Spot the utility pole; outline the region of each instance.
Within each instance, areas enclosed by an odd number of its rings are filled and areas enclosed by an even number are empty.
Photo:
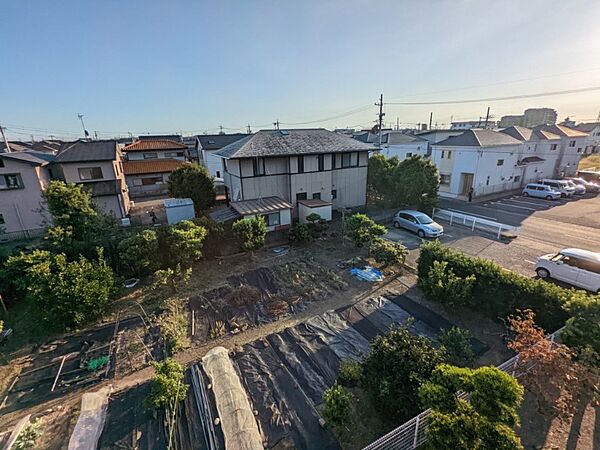
[[[276,130],[279,130],[280,128],[280,123],[278,119],[273,124]]]
[[[89,134],[85,127],[85,125],[83,119],[84,115],[79,113],[77,115],[81,122],[84,133],[84,135],[86,138],[89,137]]]
[[[375,106],[379,106],[378,123],[379,128],[378,132],[379,136],[379,148],[381,148],[382,140],[382,135],[383,119],[385,115],[383,111],[383,94],[380,94],[380,98],[379,103],[375,103]]]
[[[249,123],[247,126],[247,134],[251,134],[252,133],[251,131],[251,127]]]
[[[486,115],[485,124],[485,129],[488,129],[488,125],[490,113],[490,107],[488,106]]]
[[[0,125],[0,132],[2,135],[6,150],[6,152],[11,152],[10,146],[5,134],[5,128]]]
[[[430,112],[429,125],[429,130],[431,130],[432,126],[433,112]]]
[[[396,125],[396,129],[398,132],[399,128],[399,117],[397,117]]]
[[[219,133],[220,135],[224,134],[223,130],[223,126],[221,125],[219,125]]]

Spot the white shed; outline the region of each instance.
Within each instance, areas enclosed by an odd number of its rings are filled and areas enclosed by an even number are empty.
[[[166,212],[168,224],[175,224],[183,220],[190,220],[195,217],[194,204],[191,198],[172,198],[170,199],[165,199],[163,202]]]
[[[314,213],[318,214],[321,218],[327,221],[331,221],[332,217],[332,203],[318,199],[307,199],[298,201],[298,216],[301,223],[307,223],[306,217]]]

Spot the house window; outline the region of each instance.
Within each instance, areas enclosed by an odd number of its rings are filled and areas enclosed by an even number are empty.
[[[581,153],[582,152],[582,148],[578,148],[577,151],[577,153]]]
[[[551,144],[550,150],[556,150],[557,148],[557,144]]]
[[[263,214],[264,221],[265,219],[266,226],[276,226],[280,225],[280,213],[279,211],[277,212],[264,215]]]
[[[312,199],[322,200],[321,199],[321,193],[319,192],[317,193],[313,193],[312,195]]]
[[[342,156],[342,168],[346,168],[351,167],[351,153],[343,153]]]
[[[486,182],[486,186],[488,186],[490,182],[490,176],[487,176]]]
[[[0,225],[3,224],[5,224],[5,220],[3,214],[0,214]]]
[[[445,155],[445,151],[443,149],[441,152],[441,159],[444,159]]]
[[[336,154],[331,154],[331,158],[332,164],[331,162],[332,169],[336,169]]]
[[[221,178],[221,176],[220,171],[216,171],[216,178]]]
[[[502,166],[504,163],[504,159],[498,159],[497,162],[497,166]]]
[[[163,180],[162,181],[162,177],[146,177],[148,178],[143,178],[141,179],[142,183],[142,185],[149,185],[162,184]]]
[[[299,156],[297,157],[298,173],[304,173],[304,158],[303,156]]]
[[[331,196],[332,200],[337,198],[337,190],[332,190],[331,192]]]
[[[569,147],[575,147],[576,143],[576,141],[575,140],[571,140],[569,143]]]
[[[450,185],[451,174],[440,174],[440,184],[443,185]]]
[[[157,159],[158,157],[158,156],[157,152],[152,152],[148,153],[143,153],[143,158],[146,159]]]
[[[168,158],[184,157],[184,152],[165,152],[165,157]]]
[[[296,196],[296,201],[307,200],[307,193],[305,192],[301,193],[297,193]]]
[[[254,158],[253,161],[253,170],[254,176],[261,176],[265,175],[265,162],[264,158]]]
[[[20,174],[11,174],[7,175],[0,175],[0,190],[20,189],[24,188],[24,186]]]
[[[448,152],[447,158],[449,159],[451,158],[452,152],[450,149]]]
[[[4,161],[1,159],[0,160],[0,167],[5,167]]]
[[[89,168],[79,168],[78,171],[80,180],[84,181],[102,179],[103,177],[102,171],[101,167],[91,167]]]
[[[406,154],[406,158],[411,158],[413,155],[413,153],[409,152]]]
[[[521,177],[517,175],[518,176],[514,176],[514,182],[519,182],[521,178]]]
[[[324,156],[326,155],[321,154],[319,155],[317,155],[318,165],[318,171],[320,172],[324,171]]]

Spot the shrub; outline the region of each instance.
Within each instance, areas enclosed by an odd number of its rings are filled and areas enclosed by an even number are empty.
[[[400,328],[376,337],[371,343],[371,351],[363,363],[362,383],[382,416],[391,421],[400,422],[409,418],[418,412],[418,390],[420,385],[429,379],[434,368],[443,361],[444,356],[442,351],[433,347],[432,342],[428,338],[412,334],[405,328]]]
[[[300,243],[305,243],[311,241],[312,237],[311,232],[307,224],[304,224],[297,222],[290,228],[289,234],[289,238],[291,242]]]
[[[347,234],[357,247],[362,247],[366,244],[369,244],[374,239],[387,233],[387,230],[385,226],[377,224],[367,216],[363,214],[354,214],[346,219],[345,224]]]
[[[399,242],[394,242],[379,238],[375,238],[370,245],[370,255],[374,258],[377,263],[381,264],[385,267],[392,265],[399,265],[404,263],[406,255],[408,254],[407,248]]]
[[[33,421],[24,427],[19,434],[13,448],[16,450],[27,450],[36,448],[36,441],[42,434],[40,427],[40,423],[39,418]]]
[[[346,425],[349,421],[352,402],[352,398],[351,394],[338,384],[334,384],[333,386],[325,391],[323,395],[323,402],[324,406],[322,410],[323,416],[327,423],[338,427]]]
[[[232,227],[233,234],[240,239],[243,250],[249,252],[257,250],[264,246],[266,237],[266,224],[264,218],[261,216],[256,216],[253,218],[247,218],[241,219],[235,222]]]
[[[183,366],[173,359],[167,359],[161,363],[153,362],[151,363],[155,370],[155,374],[151,382],[151,390],[145,404],[150,408],[157,409],[174,409],[180,401],[184,399],[187,393],[188,386],[183,382],[184,378],[184,370]]]
[[[428,276],[424,281],[422,286],[428,294],[430,299],[452,306],[467,306],[472,297],[473,284],[475,280],[475,275],[470,275],[464,278],[456,276],[452,269],[448,268],[448,262],[444,261],[434,261],[432,266],[429,271]]]
[[[362,366],[359,362],[352,360],[343,360],[340,364],[338,378],[337,380],[340,385],[347,387],[354,387],[360,382],[362,375]]]
[[[179,263],[174,269],[170,268],[157,270],[154,274],[154,278],[151,286],[151,290],[156,291],[160,291],[163,287],[168,286],[173,294],[178,291],[180,285],[184,285],[188,283],[192,274],[192,268],[183,269]]]
[[[475,353],[474,353],[470,343],[471,333],[467,330],[454,326],[452,328],[442,331],[439,336],[439,339],[443,349],[446,354],[446,360],[451,364],[462,367],[471,365],[475,358]]]
[[[120,242],[118,246],[119,261],[125,276],[131,276],[142,277],[153,272],[157,265],[156,256],[158,253],[158,239],[155,230],[143,230],[142,232],[131,235]]]
[[[561,335],[563,342],[574,350],[579,354],[584,353],[589,361],[595,361],[595,364],[600,365],[600,296],[591,297],[583,294],[574,297],[567,305],[567,309],[572,317],[567,320],[566,327]]]
[[[208,233],[206,228],[188,220],[184,220],[173,226],[163,226],[158,229],[157,236],[160,256],[162,260],[160,267],[176,268],[177,265],[187,268],[202,257],[202,250],[204,241]]]
[[[565,304],[574,294],[574,290],[568,290],[544,281],[530,279],[504,269],[493,262],[483,259],[470,257],[459,251],[443,246],[437,241],[421,245],[420,255],[417,268],[420,286],[428,297],[439,299],[443,294],[444,288],[436,294],[433,287],[435,283],[430,282],[429,275],[435,261],[446,262],[445,270],[451,270],[455,276],[465,279],[475,274],[471,293],[466,300],[466,307],[478,311],[491,318],[505,317],[518,309],[531,309],[535,312],[540,324],[546,329],[553,330],[560,328],[568,317]]]
[[[189,347],[189,339],[187,335],[188,327],[188,320],[185,309],[179,300],[175,299],[171,299],[166,302],[164,311],[159,314],[156,319],[156,323],[160,331],[161,337],[165,345],[165,354],[172,355],[182,349]]]

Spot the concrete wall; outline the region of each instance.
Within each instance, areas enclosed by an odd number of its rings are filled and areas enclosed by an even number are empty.
[[[0,190],[0,212],[5,223],[0,225],[8,233],[13,233],[30,230],[36,230],[45,227],[44,217],[42,210],[45,204],[41,195],[49,180],[49,175],[46,169],[42,167],[38,167],[25,163],[3,158],[4,167],[0,167],[0,175],[19,174],[22,180],[23,189]]]
[[[94,197],[92,200],[95,205],[102,211],[115,217],[119,219],[123,216],[121,208],[124,207],[123,203],[123,199],[121,194],[117,195],[105,196],[98,197]]]
[[[332,217],[332,207],[331,205],[316,207],[312,207],[312,208],[300,203],[299,208],[298,216],[301,223],[308,223],[306,217],[313,213],[319,215],[323,219],[327,221],[331,221]]]
[[[267,232],[271,232],[274,231],[288,228],[291,224],[292,220],[292,214],[290,209],[283,209],[279,211],[280,215],[280,226],[267,226]],[[248,215],[242,216],[245,218],[252,218],[257,215],[251,214],[253,215]]]

